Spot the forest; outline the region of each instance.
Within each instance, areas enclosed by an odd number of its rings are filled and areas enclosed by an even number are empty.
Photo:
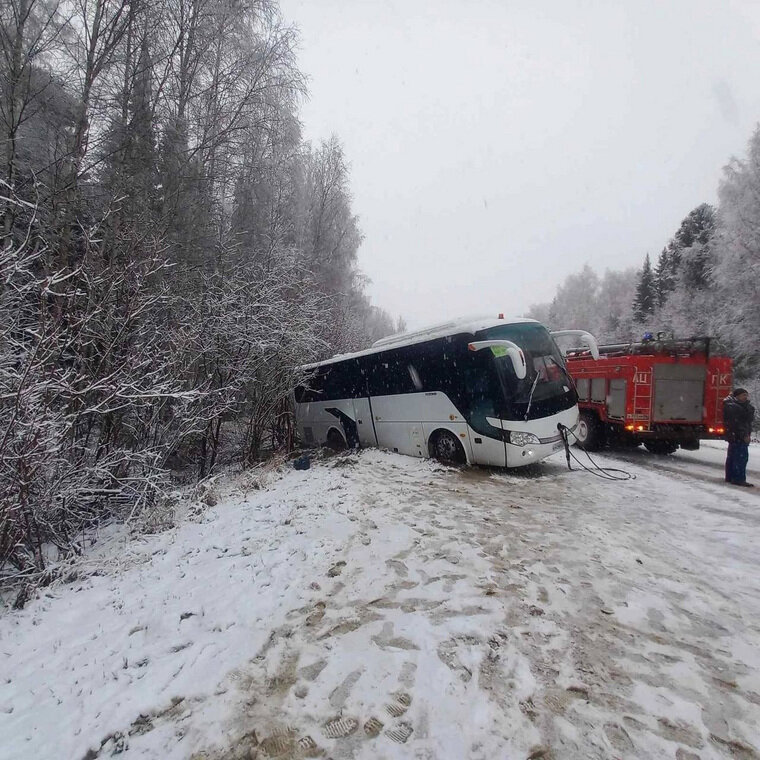
[[[252,464],[289,433],[283,421],[290,392],[301,379],[298,366],[337,352],[356,349],[394,330],[390,316],[369,303],[356,255],[362,236],[351,204],[348,163],[337,137],[314,146],[303,140],[297,111],[307,89],[295,55],[297,36],[270,0],[7,0],[0,5],[0,125],[3,150],[0,174],[0,532],[0,579],[44,578],[51,560],[81,552],[85,530],[103,519],[126,518],[147,524],[168,519],[167,495],[177,478],[203,479],[222,463]]]
[[[532,306],[528,314],[555,328],[587,328],[602,342],[626,342],[640,339],[647,332],[684,337],[709,336],[715,339],[716,348],[734,358],[735,382],[749,387],[756,399],[760,391],[760,209],[760,130],[759,126],[750,139],[746,157],[732,159],[724,169],[718,192],[719,203],[715,207],[704,202],[689,212],[654,262],[647,253],[640,269],[608,270],[600,277],[588,264],[565,279],[551,302]]]

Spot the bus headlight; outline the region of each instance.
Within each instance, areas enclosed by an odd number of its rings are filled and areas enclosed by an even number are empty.
[[[531,444],[539,444],[540,442],[539,438],[534,434],[526,432],[516,431],[509,431],[508,435],[510,443],[519,446],[525,446]]]

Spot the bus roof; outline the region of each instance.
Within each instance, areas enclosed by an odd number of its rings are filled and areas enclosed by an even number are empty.
[[[485,317],[481,318],[467,318],[431,326],[420,330],[386,337],[375,342],[370,348],[356,352],[336,355],[320,362],[304,365],[302,369],[309,369],[350,359],[379,353],[390,350],[463,333],[474,334],[479,331],[493,327],[507,324],[530,323],[537,323],[537,320],[525,318],[498,318]]]

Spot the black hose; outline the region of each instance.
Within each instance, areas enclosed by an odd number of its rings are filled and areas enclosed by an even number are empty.
[[[635,479],[635,475],[620,468],[602,467],[594,461],[590,454],[584,447],[574,432],[559,422],[557,427],[561,435],[565,450],[568,467],[569,471],[573,471],[570,460],[571,458],[584,470],[595,476],[605,479],[615,481],[622,481]],[[572,434],[579,446],[585,453],[592,465],[594,469],[589,468],[574,455],[570,448],[569,435]]]

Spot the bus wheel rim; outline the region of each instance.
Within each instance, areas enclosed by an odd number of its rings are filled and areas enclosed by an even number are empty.
[[[440,456],[444,458],[453,458],[456,452],[453,440],[449,435],[442,435],[439,439],[437,448]]]

